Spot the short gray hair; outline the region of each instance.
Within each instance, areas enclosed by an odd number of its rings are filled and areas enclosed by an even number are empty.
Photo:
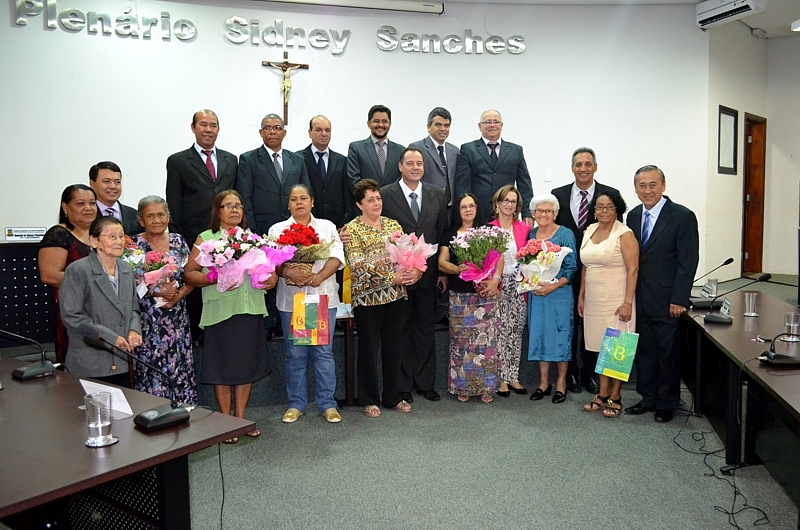
[[[660,168],[655,165],[645,165],[640,168],[635,172],[634,179],[634,184],[636,184],[636,177],[641,173],[653,171],[657,171],[659,172],[662,184],[666,183],[665,182],[665,174]]]
[[[560,208],[559,202],[557,198],[552,194],[543,194],[535,196],[531,199],[529,207],[532,213],[536,208],[542,204],[547,203],[553,205],[554,215],[558,215]]]
[[[285,128],[285,125],[282,117],[274,113],[270,113],[263,117],[260,123],[263,127],[263,123],[267,120],[276,120],[280,121],[281,126]]]
[[[481,113],[480,119],[480,123],[484,123],[484,117],[487,113],[492,112],[494,112],[498,114],[498,118],[501,123],[502,123],[502,117],[499,111],[495,109],[488,109]]]
[[[165,200],[161,197],[156,195],[149,195],[144,197],[138,202],[137,209],[137,213],[138,217],[142,217],[144,209],[149,206],[153,204],[162,204],[168,216],[170,215],[169,209],[167,204]]]

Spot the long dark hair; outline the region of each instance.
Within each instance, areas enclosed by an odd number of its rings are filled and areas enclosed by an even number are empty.
[[[471,193],[467,192],[458,197],[454,202],[451,213],[450,233],[454,236],[462,225],[462,220],[460,214],[460,207],[462,200],[468,197],[472,198],[476,206],[476,215],[473,223],[473,227],[478,227],[484,225],[485,223],[477,198]]]
[[[212,212],[209,227],[213,232],[217,232],[221,229],[220,218],[220,213],[222,202],[227,195],[235,195],[243,205],[243,201],[240,194],[235,190],[222,190],[214,199],[212,206]],[[245,229],[248,228],[247,222],[245,218],[244,212],[243,210],[241,220],[238,226]]]
[[[92,188],[84,184],[74,184],[65,188],[62,193],[61,200],[59,207],[59,224],[64,224],[67,229],[71,230],[75,227],[70,221],[62,205],[63,204],[69,204],[73,199],[76,191],[81,190],[90,191],[95,199],[96,201],[96,194]]]

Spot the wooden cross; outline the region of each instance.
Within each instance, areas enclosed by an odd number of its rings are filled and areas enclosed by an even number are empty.
[[[309,64],[291,63],[288,60],[288,52],[283,52],[283,62],[278,63],[274,63],[270,61],[262,61],[262,66],[276,68],[283,72],[283,80],[280,87],[280,91],[283,95],[284,107],[284,124],[288,126],[288,106],[289,98],[292,86],[291,77],[291,71],[295,69],[309,69]]]

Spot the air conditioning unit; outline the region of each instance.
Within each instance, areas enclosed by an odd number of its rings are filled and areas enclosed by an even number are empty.
[[[724,24],[747,17],[765,10],[767,6],[767,0],[707,0],[696,5],[696,21],[698,26],[702,28],[708,28]]]

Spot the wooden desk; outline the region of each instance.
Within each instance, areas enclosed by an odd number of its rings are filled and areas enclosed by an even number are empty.
[[[189,508],[188,475],[188,454],[216,444],[233,436],[241,436],[255,427],[253,422],[201,409],[192,410],[189,423],[148,434],[134,427],[133,418],[113,422],[112,431],[120,440],[116,445],[97,449],[85,447],[84,442],[88,435],[84,411],[77,408],[83,403],[84,392],[78,377],[62,372],[50,377],[23,383],[12,379],[9,373],[25,363],[5,358],[0,361],[0,381],[5,389],[0,392],[0,430],[4,444],[0,456],[0,519],[28,510],[25,515],[7,519],[12,522],[45,516],[54,517],[30,509],[139,472],[149,476],[133,481],[138,485],[141,481],[152,482],[156,490],[152,499],[144,502],[145,514],[143,518],[152,528],[189,528],[191,524]],[[135,414],[166,403],[167,400],[132,390],[123,389]],[[60,519],[60,528],[69,528]],[[57,517],[66,517],[62,511]]]

